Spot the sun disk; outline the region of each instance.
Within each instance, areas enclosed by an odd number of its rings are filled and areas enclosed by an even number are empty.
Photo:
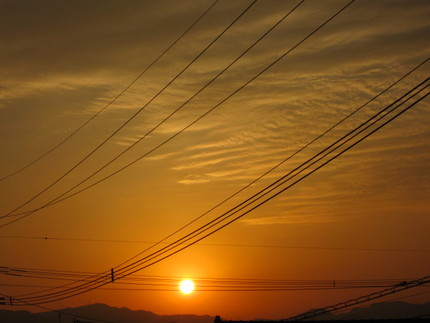
[[[182,280],[179,287],[181,292],[185,294],[190,294],[194,289],[194,283],[190,280]]]

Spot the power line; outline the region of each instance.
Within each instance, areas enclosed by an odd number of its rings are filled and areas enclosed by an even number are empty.
[[[392,298],[388,297],[388,299],[385,299],[385,302],[390,302],[402,299],[418,296],[430,294],[430,291],[428,291],[424,292],[416,293],[404,296]],[[352,309],[355,309],[362,308],[367,305],[360,304],[358,305],[354,305],[350,307],[336,311],[337,314],[346,312]],[[421,288],[428,287],[430,287],[430,286],[426,285],[421,285]]]
[[[215,0],[182,34],[171,44],[153,61],[134,79],[121,91],[112,99],[97,112],[93,115],[75,130],[60,142],[38,157],[19,169],[11,173],[0,178],[0,182],[21,172],[33,165],[43,158],[59,148],[73,137],[88,124],[115,102],[137,82],[148,70],[160,60],[163,56],[193,28],[215,5],[219,0]]]
[[[422,98],[418,100],[418,99],[412,104],[408,107],[403,110],[393,118],[389,119],[388,121],[377,128],[372,132],[369,133],[365,136],[359,141],[358,141],[330,159],[324,164],[320,166],[310,173],[304,177],[304,178],[310,175],[311,174],[322,167],[326,164],[339,156],[349,149],[356,145],[356,144],[360,142],[376,131],[380,129],[380,128],[393,120],[402,113],[406,111],[425,97],[424,95]],[[145,268],[148,266],[155,263],[155,261],[159,261],[161,260],[155,260],[154,258],[149,260],[153,262],[145,267],[142,267]],[[258,207],[269,200],[270,199],[267,199],[260,204],[256,205]],[[271,197],[272,198],[284,191],[286,188]],[[135,267],[131,269],[134,270],[140,270],[143,268],[140,268]],[[190,246],[191,244],[186,246],[179,250],[180,251]],[[303,179],[302,177],[301,179],[297,181],[290,185],[293,185],[297,183],[301,180]],[[123,275],[129,275],[130,271],[123,273]],[[245,212],[247,213],[240,215],[242,216],[256,208],[252,209]],[[216,231],[213,231],[209,234],[212,234],[220,229],[219,227]],[[199,238],[198,242],[199,241],[204,238],[208,236],[209,235],[207,235],[202,238]],[[67,296],[68,295],[62,294],[61,297]],[[225,224],[227,225],[231,223],[232,223],[232,221]],[[173,255],[175,253],[171,253],[169,256]],[[162,260],[168,257],[167,256],[161,259]],[[97,283],[98,283],[102,280],[98,280]],[[220,228],[222,228],[226,225],[224,225]],[[287,188],[291,187],[292,186],[288,186]],[[79,291],[80,293],[83,289]],[[378,119],[381,120],[383,119]]]
[[[188,242],[190,234],[172,243],[173,247],[177,247],[181,244],[189,243],[185,246],[175,251],[170,250],[174,248],[167,249],[170,253],[166,256],[164,256],[160,259],[155,259],[154,254],[158,254],[157,256],[161,255],[166,252],[166,248],[164,248],[152,254],[150,258],[146,257],[136,262],[119,269],[121,272],[119,277],[128,275],[163,260],[184,249],[212,234],[246,214],[265,203],[280,193],[278,193],[268,198],[251,209],[243,213],[234,219],[218,228],[214,229],[209,233],[195,241]],[[66,290],[61,293],[56,293],[57,299],[61,299],[80,294],[91,289],[97,288],[97,287],[107,283],[103,281],[104,279],[103,274],[97,278],[92,282],[97,285],[90,286],[86,283],[79,287]],[[292,186],[322,167],[335,158],[336,158],[365,138],[371,134],[370,133],[359,141],[354,143],[346,149],[330,159],[328,161],[292,184]],[[136,265],[141,264],[143,259],[147,262],[152,260],[152,263],[136,269]],[[212,221],[198,230],[193,231],[199,234],[204,232],[202,228],[206,227],[205,230],[207,230],[207,225],[214,221]],[[39,297],[39,301],[50,301],[46,297]],[[420,101],[418,99],[416,102],[410,105],[407,109],[408,109]],[[371,133],[373,133],[382,127],[381,125]],[[395,117],[385,123],[391,122]],[[198,236],[196,234],[190,238]],[[125,274],[125,269],[129,270]],[[209,229],[214,226],[212,224]],[[65,296],[67,292],[69,295]],[[85,290],[81,289],[85,287]],[[289,187],[282,190],[283,191]],[[130,268],[131,266],[135,267]]]
[[[381,95],[387,91],[393,86],[402,80],[413,72],[417,69],[425,64],[430,59],[428,58],[422,62],[415,67],[395,82],[368,101],[363,105],[359,107],[347,116],[342,119],[334,125],[325,131],[322,135],[318,136],[307,144],[292,154],[263,174],[243,188],[238,191],[199,216],[178,229],[171,234],[167,236],[158,243],[149,248],[142,251],[142,252],[135,256],[136,257],[140,255],[166,240],[184,229],[214,210],[235,196],[248,187],[255,183],[263,177],[268,174],[300,152],[317,140],[329,132],[370,103],[375,100]]]
[[[397,285],[411,278],[375,279],[330,279],[320,280],[257,278],[231,278],[201,277],[192,277],[197,291],[235,291],[242,290],[246,291],[291,290],[339,289],[370,288],[379,288]],[[44,280],[57,280],[90,279],[95,273],[73,271],[53,270],[2,266],[0,269],[0,274],[5,275],[13,276],[19,279],[26,278],[34,278]],[[191,277],[178,276],[133,275],[125,278],[117,282],[115,280],[115,285],[124,285],[133,286],[133,288],[120,288],[124,290],[151,290],[171,288],[172,290],[176,290],[180,281]],[[3,284],[0,286],[19,287],[26,287],[58,289],[58,286],[49,286],[18,284]],[[17,297],[33,295],[39,292],[19,295]]]
[[[329,287],[333,286],[350,287],[377,285],[388,285],[386,286],[396,285],[406,280],[411,280],[411,278],[369,279],[289,279],[261,278],[211,277],[193,276],[193,280],[199,284],[214,285],[218,284],[224,286],[229,284],[258,286],[267,285],[280,285],[292,287]],[[94,272],[88,272],[65,270],[46,269],[22,267],[0,266],[0,274],[15,276],[19,278],[38,278],[42,279],[67,278],[89,278],[95,274]],[[134,275],[123,278],[124,279],[115,283],[120,284],[124,284],[124,282],[131,282],[131,284],[148,283],[161,283],[177,285],[178,281],[188,278],[187,276],[140,275]]]
[[[290,289],[286,288],[282,289],[283,288],[249,289],[240,289],[242,288],[234,289],[217,290],[207,289],[196,289],[197,292],[214,291],[220,292],[221,291],[225,291],[229,292],[233,291],[260,292],[270,292],[293,291],[318,291],[330,289],[350,289],[354,287],[336,288],[330,288],[318,287],[316,288],[298,288]],[[113,323],[115,322],[92,318],[86,316],[78,315],[63,311],[59,310],[54,310],[45,306],[43,306],[24,301],[20,299],[16,300],[10,296],[4,294],[0,294],[5,298],[10,299],[11,305],[20,305],[31,306],[39,308],[45,310],[57,313],[61,315],[70,316],[76,318],[87,319],[98,322],[105,323]],[[123,291],[164,291],[168,292],[177,291],[176,289],[172,289],[164,288],[166,289],[148,288],[101,288],[102,290]],[[40,285],[15,285],[15,287],[35,287],[40,288]],[[0,286],[6,286],[13,287],[14,284],[0,284]],[[386,289],[388,290],[398,288],[397,286]],[[357,288],[370,288],[368,287],[356,287]],[[405,282],[403,283],[411,284],[411,282]],[[13,302],[17,301],[18,301],[18,304],[14,303]],[[417,287],[415,286],[408,287],[407,288]],[[382,292],[377,293],[372,294],[381,294]]]
[[[212,234],[246,214],[276,196],[276,193],[251,209],[246,211],[227,223],[215,229],[194,241],[188,242],[182,238],[176,241],[181,241],[181,243],[189,243],[183,247],[179,245],[175,246],[181,248],[171,252],[172,248],[161,252],[157,251],[158,255],[163,257],[159,259],[155,259],[154,253],[150,256],[143,258],[146,262],[150,262],[149,264],[141,265],[142,259],[129,265],[125,266],[117,271],[117,275],[118,279],[130,275],[165,259],[179,252]],[[66,290],[62,292],[58,292],[54,294],[50,294],[33,298],[33,302],[35,301],[43,303],[53,301],[52,297],[56,296],[55,300],[59,300],[78,295],[101,286],[110,283],[102,276],[92,282],[91,284],[97,284],[92,286],[87,283],[83,284],[83,286]],[[395,116],[386,121],[384,125],[393,120],[406,110],[403,110]],[[335,156],[339,156],[350,148],[356,145],[357,142],[355,142],[340,153]],[[373,133],[383,127],[380,125],[379,127],[373,130]],[[292,184],[294,184],[298,182],[309,175],[308,173],[304,177]],[[164,252],[170,252],[167,256],[162,256]],[[413,104],[404,109],[408,109],[414,105],[419,99]],[[329,162],[319,166],[316,170],[319,169]],[[144,267],[137,268],[137,264]],[[333,160],[336,157],[332,157],[329,161]],[[368,133],[364,138],[370,135]],[[123,271],[127,268],[127,272]],[[166,249],[164,248],[160,250]]]
[[[22,301],[19,301],[23,303],[22,305],[35,307],[41,309],[62,315],[70,317],[78,318],[103,323],[116,323],[116,322],[87,317],[87,316],[72,314],[64,311],[52,309],[45,306],[30,303]],[[11,299],[10,296],[0,293],[0,295],[6,298]],[[17,304],[12,304],[15,305]]]
[[[395,101],[386,108],[377,113],[365,122],[351,131],[339,141],[337,141],[338,145],[333,144],[304,163],[300,170],[293,176],[276,186],[278,192],[273,192],[271,196],[267,197],[264,196],[273,191],[273,189],[267,192],[267,187],[260,191],[258,199],[249,202],[244,206],[242,202],[239,209],[233,207],[234,212],[227,216],[227,213],[208,223],[196,230],[172,243],[169,248],[163,248],[126,266],[120,268],[116,267],[116,277],[120,279],[148,267],[165,259],[185,249],[220,230],[230,224],[269,201],[278,195],[309,176],[335,159],[407,111],[428,96],[428,93],[421,96],[404,108],[402,106],[417,95],[424,91],[428,85],[426,86],[402,101],[399,99]],[[67,298],[92,290],[109,283],[109,272],[101,274],[91,282],[86,282],[78,286],[69,288],[60,292],[46,294],[31,298],[30,299],[34,302],[44,303]],[[306,170],[311,166],[315,167],[297,179],[293,178]],[[402,97],[403,99],[415,89],[419,88],[423,83],[417,86]],[[279,186],[287,184],[287,180],[295,182],[283,187]],[[400,108],[404,109],[391,116],[393,112]],[[321,155],[323,156],[315,161],[312,160]],[[259,202],[257,201],[263,197],[263,201]],[[393,107],[392,109],[387,111],[388,107]],[[235,215],[233,219],[228,218]],[[314,164],[321,161],[321,164]],[[246,210],[245,207],[251,207]],[[349,144],[344,148],[345,144]],[[285,179],[285,175],[281,178]],[[269,188],[274,185],[272,183]],[[254,205],[251,203],[259,203]]]
[[[325,149],[321,152],[304,163],[292,171],[282,177],[258,193],[249,198],[235,207],[226,212],[225,213],[209,223],[210,224],[220,219],[222,219],[218,223],[222,221],[224,216],[225,216],[229,213],[234,211],[235,212],[227,217],[229,217],[238,212],[237,210],[239,207],[239,211],[243,210],[245,207],[250,205],[259,199],[260,199],[281,185],[285,183],[289,180],[288,177],[303,166],[310,162],[314,159],[328,150],[336,144],[340,142],[346,138],[346,137],[355,132],[370,121],[377,116],[381,114],[396,103],[398,103],[401,99],[405,97],[409,94],[414,90],[418,88],[423,84],[429,80],[427,80],[418,85],[412,90],[405,94],[402,98],[398,99],[381,111],[358,127],[351,131],[346,135]],[[176,231],[172,234],[167,237],[170,237],[177,232],[178,232],[190,224],[188,224]],[[302,172],[314,164],[316,163],[314,162],[305,168],[299,172]],[[139,254],[133,257],[132,259],[138,256],[151,248],[148,248]],[[271,190],[263,194],[261,193],[269,189]],[[327,154],[322,156],[319,160],[327,156]],[[299,173],[289,179],[296,177]],[[160,241],[163,242],[166,238]],[[304,177],[310,176],[309,174]],[[358,134],[362,132],[362,129]],[[400,106],[400,105],[396,107],[398,108]],[[296,183],[296,182],[292,184],[294,185]],[[272,188],[275,184],[276,186]],[[357,135],[356,134],[352,139]],[[284,180],[283,182],[280,180]],[[330,151],[333,152],[334,150]],[[287,180],[284,179],[287,178]]]
[[[190,224],[214,210],[228,201],[275,170],[289,160],[301,152],[334,129],[385,93],[411,74],[424,65],[430,60],[430,58],[427,58],[421,62],[382,91],[377,94],[365,103],[358,107],[325,131],[274,166],[240,189],[191,222]],[[20,213],[11,214],[6,217],[21,216],[24,218],[38,211],[61,202],[78,194],[96,185],[110,177],[109,176],[81,190],[63,198],[62,197],[83,183],[103,169],[136,144],[138,141],[123,151],[123,152],[101,168],[59,196],[42,206],[32,210]],[[294,11],[303,1],[302,1],[282,18],[275,26],[278,24]],[[163,143],[139,158],[140,159],[147,156],[154,151],[159,148],[167,142],[163,142]],[[119,172],[135,163],[137,161],[134,161],[118,171]],[[257,40],[258,43],[273,27]],[[176,111],[181,108],[193,98],[196,94],[192,98],[179,107]],[[234,62],[216,76],[217,77],[233,64]],[[145,137],[150,133],[148,133],[139,139],[139,141]],[[162,121],[163,122],[170,118],[171,115]],[[236,60],[242,56],[245,52],[244,51]],[[205,85],[197,94],[206,87]],[[207,85],[214,80],[213,78]],[[254,41],[253,47],[256,43]],[[150,132],[151,132],[155,129],[153,128]]]
[[[173,233],[172,235],[182,230],[204,216],[213,211],[261,179],[298,154],[331,131],[358,112],[381,96],[404,79],[428,62],[430,58],[425,59],[383,90],[374,96],[369,100],[351,112],[325,131],[290,155],[261,175],[242,188],[237,191],[207,211]],[[53,200],[42,207],[31,211],[14,215],[23,215],[23,217],[27,216],[36,211],[48,206],[53,205],[77,194],[86,189],[82,190],[56,202],[52,203]],[[428,250],[414,249],[377,249],[379,250],[383,251],[428,252]],[[345,250],[358,250],[367,251],[376,250],[376,249],[362,248],[349,248]],[[285,248],[314,248],[312,247],[290,247],[278,246]],[[99,241],[114,242],[121,242],[114,240],[115,241],[106,240],[101,240]],[[342,250],[345,248],[329,248],[335,250]],[[282,20],[292,12],[291,10],[287,15],[282,18]],[[42,237],[32,237],[40,240]],[[171,236],[171,235],[162,240],[163,241]],[[46,236],[42,239],[48,239]],[[60,239],[58,238],[49,238],[52,239]],[[294,10],[298,7],[296,6],[293,10]],[[92,239],[87,241],[93,241]]]
[[[258,0],[255,0],[252,2],[214,39],[189,63],[178,73],[144,105],[137,111],[119,127],[106,138],[92,150],[83,158],[71,168],[38,193],[31,198],[0,218],[7,217],[31,202],[54,186],[88,159],[121,130],[127,125],[136,117],[150,104],[160,95],[195,62],[223,35],[255,4]]]
[[[300,246],[256,244],[237,244],[215,243],[198,243],[197,246],[222,247],[255,248],[287,249],[323,250],[346,251],[358,251],[381,252],[408,252],[426,253],[430,252],[430,249],[417,249],[395,248],[372,248],[350,247],[332,247],[310,246]],[[156,241],[134,240],[103,239],[73,238],[41,236],[9,236],[0,236],[0,238],[7,239],[24,239],[33,240],[56,241],[88,242],[103,243],[113,243],[136,244],[153,244],[157,243]],[[159,243],[163,245],[167,243]]]
[[[223,224],[221,222],[229,219],[225,217],[213,225],[214,220],[196,230],[180,239],[172,243],[170,248],[163,248],[155,252],[150,255],[121,268],[116,268],[116,276],[120,279],[150,266],[172,256],[209,236],[235,221],[241,217],[252,211],[310,175],[341,155],[348,150],[393,120],[419,102],[429,94],[420,98],[386,121],[358,140],[354,142],[341,151],[323,163],[288,186],[275,193],[250,209],[244,211],[228,222]],[[109,273],[101,274],[91,282],[86,282],[76,287],[67,289],[61,292],[52,293],[32,298],[30,301],[44,303],[64,299],[84,293],[109,283]],[[212,227],[221,223],[221,226],[214,228]],[[235,213],[229,215],[229,217],[238,212],[236,210]],[[204,232],[210,229],[209,233]],[[390,117],[388,113],[386,116]],[[175,250],[172,249],[179,248]]]
[[[231,214],[227,217],[224,215],[206,224],[193,232],[172,243],[170,248],[163,248],[141,259],[121,268],[116,267],[116,277],[120,279],[148,267],[165,259],[185,249],[211,235],[267,202],[294,185],[315,172],[359,143],[408,110],[426,97],[427,93],[393,116],[389,114],[400,107],[412,97],[413,98],[415,94],[394,108],[391,112],[384,115],[388,120],[378,125],[368,133],[366,133],[351,144],[345,148],[341,147],[358,135],[353,133],[362,128],[363,124],[367,124],[369,121],[363,123],[352,131],[349,132],[355,135],[343,143],[334,150],[335,156],[327,156],[328,160],[324,161],[321,165],[317,166],[311,171],[307,173],[291,184],[286,187],[282,188],[271,196],[267,197],[261,202],[247,210],[242,207],[240,210],[242,213],[238,215],[227,223],[220,223],[227,220],[231,216],[238,212]],[[47,294],[32,298],[30,300],[44,303],[67,298],[95,289],[108,283],[109,274],[102,273],[91,282],[86,282],[77,287],[69,288],[61,292]],[[382,120],[378,118],[365,129],[367,129]],[[344,149],[337,153],[336,150],[340,148]],[[428,87],[424,87],[419,93]],[[375,119],[375,115],[369,119]],[[379,111],[376,116],[381,115]],[[210,229],[209,233],[204,232]],[[213,221],[218,221],[214,224],[213,225]],[[315,155],[314,157],[309,160],[315,159]],[[220,226],[213,228],[219,224]]]
[[[430,283],[430,276],[426,276],[416,280],[405,282],[393,287],[385,289],[381,291],[363,296],[343,302],[333,305],[328,306],[321,309],[318,309],[298,315],[289,318],[284,321],[299,321],[308,319],[316,317],[325,314],[333,312],[359,304],[400,292],[405,290],[424,285]]]
[[[196,119],[185,127],[146,153],[112,173],[93,183],[55,202],[54,204],[58,203],[76,195],[106,180],[124,170],[161,147],[172,140],[209,114],[220,106],[268,70],[282,59],[288,55],[327,24],[339,14],[353,3],[356,0],[353,0],[335,14],[321,24],[315,29],[301,40],[273,61],[250,79],[241,86],[231,93],[217,104]],[[21,220],[33,213],[40,209],[36,209],[24,214],[18,218],[0,226],[0,228]],[[7,216],[12,215],[10,214],[6,215]]]
[[[23,218],[38,211],[61,202],[82,192],[100,183],[127,168],[136,162],[149,155],[163,146],[179,134],[176,134],[141,156],[136,160],[110,175],[107,176],[93,184],[69,195],[66,195],[86,182],[115,161],[139,143],[173,116],[196,97],[235,64],[239,60],[253,48],[274,29],[297,9],[305,0],[302,0],[273,25],[245,50],[215,76],[188,99],[160,122],[136,141],[100,168],[93,172],[85,178],[60,195],[41,206],[35,209],[26,212],[9,214],[3,217],[8,217],[25,215]],[[179,133],[184,131],[197,121],[194,121],[191,125],[188,126]]]
[[[313,291],[346,290],[367,289],[382,288],[387,286],[385,285],[370,285],[366,286],[351,286],[343,287],[339,286],[319,287],[286,287],[282,286],[276,287],[256,287],[250,286],[228,287],[195,287],[194,292],[274,292]],[[99,290],[112,291],[149,291],[178,292],[178,286],[177,285],[171,285],[156,287],[100,287]],[[0,283],[0,286],[8,287],[29,288],[51,288],[55,286],[47,285],[21,284],[6,284]]]
[[[130,166],[151,153],[156,149],[161,147],[199,121],[224,103],[272,67],[277,63],[288,55],[333,19],[344,10],[350,6],[355,0],[351,1],[336,13],[321,24],[301,40],[273,61],[234,91],[205,113],[171,137],[164,141],[153,149],[133,161],[115,172],[88,186],[68,196],[71,197],[83,191],[92,187],[116,174]],[[191,224],[211,211],[211,209],[184,226],[180,228],[162,240],[160,242],[164,241]],[[304,2],[302,1],[283,17],[286,18]],[[158,244],[146,249],[134,257],[137,257]]]
[[[196,243],[230,224],[278,195],[287,189],[296,184],[316,171],[354,146],[385,125],[393,120],[405,111],[423,99],[421,98],[412,104],[393,118],[388,121],[374,130],[372,132],[350,146],[321,165],[316,168],[312,171],[280,191],[271,196],[250,209],[237,216],[232,220],[215,229],[194,241],[192,241],[186,246],[170,253],[169,255],[158,260],[154,260],[150,265],[154,264]],[[238,212],[237,210],[235,212],[227,217],[226,216],[230,211],[226,212],[221,216],[180,239],[172,243],[172,247],[169,249],[165,247],[158,251],[158,255],[168,252],[177,247],[181,244],[188,243],[188,241],[192,239],[225,220],[227,218]],[[138,261],[126,266],[120,270],[132,266],[135,268],[139,261]],[[153,253],[152,258],[145,257],[146,261],[150,261],[155,258]],[[137,271],[147,267],[147,266],[137,269]],[[241,207],[240,212],[245,208]],[[238,209],[236,207],[231,210]],[[214,221],[218,221],[214,225]],[[134,270],[130,273],[136,272]]]

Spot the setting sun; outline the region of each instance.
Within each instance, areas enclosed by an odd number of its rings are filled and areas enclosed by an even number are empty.
[[[190,280],[182,280],[179,287],[181,292],[185,294],[189,294],[193,292],[194,288],[194,283]]]
[[[218,1],[112,1],[102,6],[96,1],[0,0],[0,307],[0,322],[31,323],[45,321],[140,323],[281,323],[316,320],[372,320],[417,318],[414,323],[430,322],[430,0]]]

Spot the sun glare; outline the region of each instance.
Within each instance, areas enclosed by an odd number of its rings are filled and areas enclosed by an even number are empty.
[[[194,283],[190,280],[182,280],[179,286],[181,292],[185,294],[189,294],[193,292],[194,288]]]

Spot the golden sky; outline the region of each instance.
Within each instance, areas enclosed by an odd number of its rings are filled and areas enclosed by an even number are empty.
[[[78,189],[90,185],[146,154],[143,158],[114,176],[62,202],[43,209],[0,229],[1,266],[92,272],[102,272],[116,266],[195,219],[285,159],[428,58],[430,53],[430,3],[426,0],[358,0],[298,46],[303,39],[349,2],[307,0],[236,62],[168,120]],[[415,279],[429,274],[430,264],[430,186],[430,108],[428,98],[339,158],[269,202],[196,245],[139,272],[146,275],[184,277],[310,280]],[[0,178],[17,171],[59,143],[116,97],[209,8],[214,1],[4,1],[0,1]],[[31,166],[0,182],[1,216],[6,215],[30,199],[36,198],[12,214],[39,208],[76,185],[135,142],[194,95],[299,3],[299,1],[235,1],[219,0],[205,16],[113,103],[60,147]],[[186,296],[176,291],[124,291],[98,290],[46,306],[57,308],[100,302],[163,314],[184,313],[219,315],[230,319],[283,318],[370,292],[374,289],[266,292],[198,291]],[[208,222],[265,187],[337,139],[425,79],[429,75],[430,63],[425,64],[347,121],[247,189],[175,236],[179,237]],[[0,284],[44,285],[55,286],[65,282],[0,275]],[[154,96],[232,23],[242,13],[238,20],[154,100]],[[80,165],[62,177],[145,105],[142,111]],[[37,291],[37,288],[2,286],[2,294],[16,295]],[[147,153],[217,105],[214,110],[155,151]],[[292,48],[288,54],[256,78],[252,78]],[[430,299],[429,294],[408,298],[419,303]],[[0,218],[0,226],[18,217]],[[233,95],[228,97],[250,80],[254,80]]]

